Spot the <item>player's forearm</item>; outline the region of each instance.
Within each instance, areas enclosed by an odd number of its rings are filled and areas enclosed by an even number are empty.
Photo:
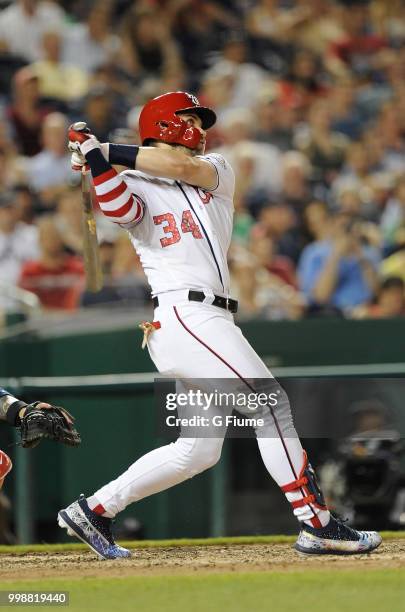
[[[180,181],[206,189],[212,189],[216,186],[217,178],[215,168],[209,163],[178,150],[154,147],[140,147],[136,160],[136,169],[152,176],[166,178]]]
[[[190,160],[183,152],[147,147],[141,147],[134,145],[124,145],[109,143],[103,143],[101,147],[103,154],[112,165],[120,165],[132,169],[136,169],[151,175],[166,178],[182,180]]]
[[[216,172],[212,165],[199,159],[188,155],[178,150],[154,147],[139,147],[135,145],[124,145],[109,143],[104,143],[100,146],[104,156],[110,164],[124,166],[131,169],[136,169],[155,177],[177,180],[206,189],[212,189],[216,186],[217,180]]]
[[[129,227],[141,220],[143,215],[143,207],[140,201],[132,194],[123,178],[112,167],[110,162],[106,160],[99,146],[88,150],[84,147],[84,154],[91,171],[97,199],[103,214],[113,222]]]
[[[136,169],[151,175],[177,180],[183,180],[187,170],[186,170],[192,160],[184,152],[173,149],[166,149],[154,147],[140,147],[136,162]]]
[[[9,416],[9,408],[14,404],[20,401],[12,395],[12,394],[5,389],[0,387],[0,421],[9,421],[8,414]],[[13,422],[9,424],[14,424]]]

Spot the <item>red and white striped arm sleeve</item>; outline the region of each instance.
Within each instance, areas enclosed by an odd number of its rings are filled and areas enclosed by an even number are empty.
[[[103,214],[113,222],[125,227],[134,226],[142,220],[144,212],[144,203],[140,197],[132,193],[123,177],[117,174],[114,168],[110,169],[93,178],[96,195]]]

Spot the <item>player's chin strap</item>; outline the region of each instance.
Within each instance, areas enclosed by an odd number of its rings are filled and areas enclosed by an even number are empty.
[[[304,450],[304,460],[303,467],[297,479],[285,485],[281,486],[282,492],[299,494],[301,497],[295,500],[289,500],[294,510],[308,506],[313,510],[314,507],[320,510],[328,510],[321,490],[318,484],[315,473],[310,463],[309,464],[306,452]],[[322,525],[313,524],[314,527],[321,527]],[[316,523],[320,521],[312,519],[311,521]],[[314,511],[315,519],[316,515]]]

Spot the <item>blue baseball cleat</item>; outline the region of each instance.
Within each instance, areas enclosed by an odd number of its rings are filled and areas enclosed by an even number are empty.
[[[61,528],[67,529],[68,535],[77,537],[85,543],[102,559],[113,559],[131,557],[130,551],[117,545],[114,541],[111,528],[112,524],[112,519],[101,516],[91,510],[90,509],[84,496],[80,496],[79,500],[73,503],[58,513],[58,523]]]
[[[377,532],[371,531],[358,531],[346,525],[340,520],[331,515],[330,522],[324,528],[314,528],[306,524],[302,525],[300,533],[294,548],[300,553],[316,555],[324,554],[339,555],[348,555],[368,553],[374,550],[381,544],[382,540],[381,536]]]

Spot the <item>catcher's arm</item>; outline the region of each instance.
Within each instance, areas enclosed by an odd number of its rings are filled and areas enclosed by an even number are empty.
[[[24,415],[27,405],[23,402],[19,400],[15,397],[9,392],[5,389],[0,387],[0,420],[8,422],[11,426],[16,426],[16,419],[20,418]],[[50,406],[49,404],[40,402],[42,403],[38,403],[38,409],[49,408]],[[13,410],[9,411],[11,406],[13,406]]]
[[[42,402],[36,402],[29,404],[17,399],[5,389],[0,388],[0,419],[19,429],[21,436],[21,445],[25,448],[31,448],[37,445],[44,438],[52,439],[70,446],[78,446],[81,441],[80,435],[74,427],[74,419],[66,409]]]

